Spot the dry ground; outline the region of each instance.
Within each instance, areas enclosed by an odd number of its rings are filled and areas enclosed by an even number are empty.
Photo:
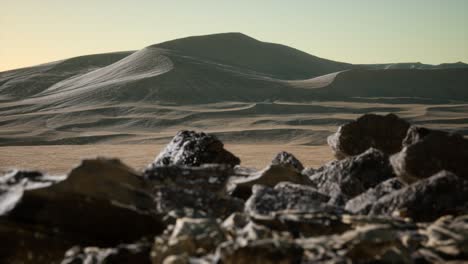
[[[33,169],[37,169],[51,173],[65,173],[80,162],[82,158],[90,158],[98,156],[113,157],[118,157],[125,163],[136,169],[140,170],[150,163],[159,152],[166,145],[146,144],[135,144],[133,145],[68,145],[46,146],[14,146],[0,147],[0,170],[4,171],[15,168]],[[277,152],[284,150],[293,153],[305,166],[312,167],[317,167],[332,159],[332,153],[328,146],[308,146],[290,145],[240,144],[226,144],[226,148],[241,158],[243,166],[257,168],[259,169],[267,165]]]

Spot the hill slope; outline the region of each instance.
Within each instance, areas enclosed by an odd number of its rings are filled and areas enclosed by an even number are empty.
[[[391,112],[397,113],[419,124],[459,130],[468,134],[466,115],[468,111],[468,69],[462,64],[441,65],[432,67],[421,65],[415,68],[413,64],[371,65],[355,65],[322,59],[286,46],[262,42],[238,33],[228,33],[186,38],[166,42],[133,51],[83,56],[37,66],[0,73],[0,145],[125,143],[165,141],[180,129],[197,129],[216,132],[225,140],[239,142],[277,142],[312,145],[324,143],[324,138],[340,124],[366,112],[386,113]]]

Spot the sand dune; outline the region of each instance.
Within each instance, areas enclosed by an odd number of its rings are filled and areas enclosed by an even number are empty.
[[[194,129],[214,132],[228,142],[245,143],[319,145],[324,144],[326,136],[339,125],[364,113],[396,113],[418,124],[447,129],[457,129],[467,135],[468,69],[464,63],[438,65],[406,64],[353,65],[320,58],[283,45],[262,42],[237,32],[173,40],[147,47],[142,50],[84,56],[32,67],[0,73],[0,145],[81,144],[107,144],[164,143],[180,129]]]

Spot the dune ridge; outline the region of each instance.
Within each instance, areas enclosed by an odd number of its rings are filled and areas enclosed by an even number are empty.
[[[433,66],[416,63],[365,65],[355,65],[323,59],[283,45],[262,42],[238,32],[185,38],[153,45],[140,50],[83,56],[22,69],[0,72],[0,145],[127,143],[159,142],[180,129],[198,129],[217,133],[228,142],[274,142],[313,145],[323,144],[326,134],[341,124],[363,113],[396,113],[417,123],[447,129],[457,129],[466,134],[465,116],[467,112],[468,90],[468,66],[460,63]]]

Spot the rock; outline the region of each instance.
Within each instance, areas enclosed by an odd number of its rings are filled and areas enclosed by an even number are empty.
[[[146,192],[145,185],[140,176],[117,160],[98,159],[83,161],[81,165],[71,171],[65,180],[63,176],[53,184],[48,176],[25,177],[21,176],[10,177],[9,183],[12,179],[22,178],[15,186],[23,189],[18,191],[19,198],[14,198],[15,202],[10,204],[0,220],[26,226],[33,225],[40,229],[52,230],[61,236],[76,243],[86,242],[99,246],[111,246],[118,242],[129,242],[137,240],[145,236],[149,236],[160,233],[164,228],[160,220],[153,214],[155,205],[151,196]],[[2,204],[6,201],[1,199]],[[7,199],[7,203],[12,201]]]
[[[304,212],[308,213],[321,212],[334,212],[338,209],[326,204],[330,198],[324,194],[317,192],[314,188],[288,183],[284,183],[274,188],[258,185],[253,186],[253,193],[245,205],[246,212],[252,217],[258,219],[274,217],[277,214],[283,212]]]
[[[468,215],[463,215],[458,217],[450,216],[446,216],[442,217],[429,226],[425,232],[429,239],[428,240],[426,246],[442,254],[447,255],[453,258],[468,257]]]
[[[0,216],[6,214],[14,208],[18,204],[22,197],[25,191],[48,187],[65,179],[65,176],[56,176],[52,177],[41,173],[37,171],[23,171],[15,170],[0,176]]]
[[[196,188],[201,188],[205,191],[208,191],[212,193],[218,193],[221,195],[226,194],[226,186],[229,178],[235,174],[234,170],[231,166],[215,164],[208,165],[202,165],[198,167],[174,166],[176,165],[161,166],[153,167],[145,170],[144,175],[146,181],[153,187],[166,187],[171,186],[179,188],[187,188],[191,189]]]
[[[279,165],[296,170],[298,172],[302,172],[300,171],[304,170],[304,166],[302,164],[295,156],[290,153],[284,151],[280,151],[274,158],[271,163],[273,165]]]
[[[376,148],[388,155],[390,155],[400,151],[402,147],[402,142],[405,137],[410,124],[409,123],[393,114],[390,114],[383,116],[372,114],[365,114],[356,120],[339,127],[336,133],[328,137],[327,141],[329,145],[338,159],[342,159],[347,157],[361,154],[370,148]]]
[[[386,195],[378,200],[372,207],[369,212],[372,215],[396,215],[404,217],[408,217],[416,221],[431,221],[445,214],[457,213],[457,207],[464,207],[468,202],[468,181],[465,180],[447,171],[443,171],[431,177],[417,182],[404,188]]]
[[[457,134],[453,134],[441,131],[430,130],[423,128],[415,127],[411,127],[404,141],[405,147],[398,153],[391,157],[391,163],[396,173],[401,180],[407,183],[412,183],[418,180],[429,177],[442,170],[447,170],[459,176],[468,179],[468,166],[466,165],[468,160],[468,140]]]
[[[402,188],[403,184],[396,178],[392,178],[385,181],[372,188],[369,189],[365,192],[348,201],[345,207],[346,210],[356,214],[367,214],[371,208],[374,203],[380,198],[386,195],[396,191]]]
[[[203,133],[203,132],[198,133],[194,131],[179,131],[176,135],[161,153],[156,158],[154,162],[149,167],[159,166],[174,165],[198,166],[205,164],[210,164],[214,163],[219,164],[226,164],[232,166],[240,164],[240,159],[225,149],[223,144],[216,136]]]
[[[191,219],[193,218],[179,218],[174,227],[169,229],[163,235],[156,238],[151,254],[153,263],[159,263],[168,262],[175,258],[179,259],[185,255],[188,256],[202,256],[216,249],[216,247],[226,239],[225,235],[216,220],[207,218]],[[173,264],[178,262],[169,262]]]
[[[303,247],[305,251],[304,263],[412,263],[411,257],[409,252],[402,244],[397,230],[390,226],[384,225],[366,225],[360,226],[353,230],[348,231],[340,235],[336,235],[324,237],[301,239],[296,242]]]
[[[150,263],[150,244],[146,242],[138,242],[140,243],[128,244],[124,244],[111,248],[86,247],[84,248],[77,246],[70,249],[65,253],[65,257],[61,263],[64,264],[90,264],[135,263]]]
[[[216,259],[220,262],[226,264],[269,264],[278,263],[282,264],[297,263],[301,263],[303,249],[292,242],[286,240],[272,239],[265,239],[253,241],[245,245],[241,245],[232,241],[227,241],[219,246],[216,253]]]
[[[330,199],[325,195],[320,193],[310,187],[286,183],[281,183],[274,188],[257,185],[253,186],[253,193],[245,205],[245,211],[253,221],[277,230],[290,232],[295,236],[312,236],[342,232],[347,229],[347,225],[341,221],[341,215],[345,212],[341,208],[325,204]]]
[[[229,181],[229,191],[232,196],[238,197],[244,199],[248,199],[252,192],[252,185],[258,184],[266,186],[273,187],[280,182],[288,182],[306,185],[312,184],[308,177],[302,174],[295,169],[281,165],[269,165],[264,169],[249,176],[245,177],[232,177]]]
[[[319,168],[315,174],[310,177],[312,184],[319,192],[327,194],[331,197],[329,203],[335,205],[344,206],[347,201],[353,198],[384,181],[389,179],[395,177],[387,155],[376,149],[370,149],[359,155],[330,163],[322,168]]]
[[[181,188],[173,186],[155,188],[154,192],[157,214],[167,215],[174,219],[182,217],[205,217],[224,218],[235,212],[243,210],[244,204],[242,200],[232,197],[219,195],[210,191],[206,191],[200,186],[202,188]]]

